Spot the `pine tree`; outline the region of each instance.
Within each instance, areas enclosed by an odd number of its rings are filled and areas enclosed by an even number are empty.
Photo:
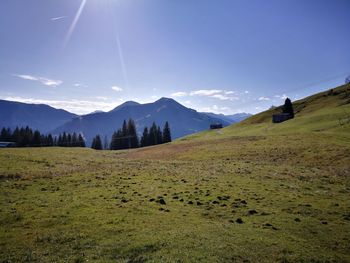
[[[0,136],[0,141],[8,141],[8,139],[10,136],[10,134],[8,134],[8,130],[4,127],[5,128],[2,128]]]
[[[46,136],[42,134],[40,138],[40,143],[41,147],[46,147],[47,145],[47,136]]]
[[[86,147],[85,141],[82,135],[80,133],[78,136],[78,143],[79,147]]]
[[[157,144],[162,144],[163,143],[162,138],[163,137],[162,132],[159,126],[157,128]]]
[[[127,148],[135,148],[139,147],[139,142],[136,129],[135,122],[131,119],[129,119],[128,124],[127,130],[128,132],[128,145],[129,147]]]
[[[102,150],[102,142],[100,136],[101,135],[96,135],[96,136],[93,140],[91,148],[95,149],[96,150]]]
[[[37,147],[41,146],[41,135],[39,131],[37,130],[35,130],[31,141],[31,146]]]
[[[127,139],[128,132],[126,120],[124,120],[122,127],[121,133],[120,137],[121,149],[125,149],[128,148],[128,137]]]
[[[69,133],[68,132],[67,139],[67,147],[71,147],[72,145],[72,135]]]
[[[283,113],[288,113],[292,119],[293,117],[294,119],[294,111],[292,103],[290,99],[288,97],[285,101],[285,103],[283,107]]]
[[[149,146],[149,137],[148,128],[146,127],[145,126],[142,137],[141,138],[141,147],[144,147]]]
[[[57,143],[58,144],[56,145],[61,147],[62,145],[62,136],[63,135],[59,134]]]
[[[62,142],[61,143],[63,147],[66,147],[67,145],[67,136],[66,132],[63,132],[62,138]]]
[[[154,121],[151,127],[150,126],[149,137],[149,145],[156,145],[157,143],[157,127]]]
[[[71,145],[73,147],[78,147],[79,146],[78,142],[78,138],[76,133],[74,132],[72,136]]]
[[[48,134],[47,139],[47,146],[54,146],[54,142],[53,138],[51,134]]]
[[[166,121],[163,131],[163,143],[166,143],[171,142],[171,134],[169,125],[168,121]]]
[[[17,126],[16,128],[12,134],[12,137],[11,139],[14,143],[15,141],[18,147],[19,146],[20,132],[19,128]]]
[[[26,147],[30,146],[33,136],[33,131],[28,127],[30,126],[26,126],[26,128],[22,130],[23,137],[22,138],[22,145]]]
[[[110,150],[115,150],[117,149],[117,145],[116,143],[118,138],[117,137],[117,132],[114,132],[112,135],[110,143]]]

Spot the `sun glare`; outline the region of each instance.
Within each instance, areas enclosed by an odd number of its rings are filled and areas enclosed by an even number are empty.
[[[65,48],[68,43],[69,42],[72,35],[78,22],[84,8],[87,1],[88,0],[82,0],[82,1],[77,12],[71,25],[67,33],[63,44],[63,48]]]

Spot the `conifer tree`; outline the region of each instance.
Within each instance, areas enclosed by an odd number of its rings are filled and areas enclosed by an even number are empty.
[[[156,145],[157,143],[157,127],[154,121],[151,127],[150,126],[149,137],[149,145]]]
[[[63,132],[62,138],[62,142],[61,143],[63,147],[66,147],[67,145],[67,136],[66,132]]]
[[[163,138],[162,133],[162,132],[159,126],[157,128],[157,140],[156,144],[160,144],[164,143],[162,141],[162,136]]]
[[[141,147],[144,147],[149,146],[149,136],[148,129],[149,128],[145,127],[141,138]]]
[[[122,128],[122,132],[120,138],[121,142],[121,146],[122,148],[120,149],[127,149],[129,146],[129,142],[127,137],[128,135],[128,129],[127,125],[126,120],[124,120]]]
[[[116,150],[117,148],[116,142],[118,138],[117,137],[117,132],[114,132],[112,135],[110,143],[110,147],[108,147],[112,150]]]
[[[127,137],[128,135],[128,148],[135,148],[139,147],[139,142],[136,129],[135,122],[131,119],[129,119],[128,124],[127,130],[128,132]]]
[[[47,145],[47,136],[46,136],[42,134],[40,140],[40,146],[42,147],[46,147]]]
[[[37,130],[35,130],[31,141],[31,146],[37,147],[41,146],[41,135],[39,131]]]
[[[168,121],[166,121],[163,131],[163,143],[166,143],[171,142],[171,134],[169,125]]]
[[[54,146],[54,142],[53,138],[51,134],[48,134],[47,139],[47,146]]]
[[[96,150],[102,150],[102,142],[100,136],[101,135],[96,135],[96,136],[93,140],[91,148],[95,149]]]
[[[20,131],[18,127],[16,127],[16,128],[12,134],[11,139],[12,141],[17,143],[17,146],[19,146],[18,142],[19,144]]]
[[[285,101],[285,103],[283,107],[283,113],[288,113],[292,119],[293,117],[294,119],[294,111],[292,103],[290,99],[288,97]]]
[[[71,142],[71,146],[74,147],[78,147],[79,146],[78,142],[78,138],[76,133],[74,132],[72,136]]]
[[[11,139],[11,130],[8,128],[7,130],[4,126],[4,128],[2,128],[0,136],[0,141],[10,141]]]
[[[78,143],[79,147],[86,147],[84,138],[83,137],[80,133],[78,136]]]
[[[67,135],[67,145],[65,146],[70,147],[72,146],[72,136],[69,132]]]

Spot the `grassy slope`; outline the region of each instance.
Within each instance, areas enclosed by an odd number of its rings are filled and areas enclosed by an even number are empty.
[[[350,157],[350,124],[340,126],[338,119],[345,120],[349,111],[349,85],[335,89],[337,95],[327,96],[321,94],[296,102],[297,118],[281,124],[270,124],[271,111],[256,115],[242,123],[217,131],[209,131],[187,137],[171,144],[130,151],[105,151],[99,152],[88,149],[8,149],[0,151],[0,259],[14,262],[33,261],[43,262],[60,261],[141,262],[145,261],[186,262],[251,262],[324,261],[350,262]],[[162,197],[166,204],[155,202]],[[236,222],[237,218],[243,219],[243,225]]]

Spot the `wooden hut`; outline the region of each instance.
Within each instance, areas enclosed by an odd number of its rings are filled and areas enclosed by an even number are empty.
[[[289,113],[283,113],[279,114],[274,114],[272,117],[272,122],[275,123],[280,123],[288,120],[292,118],[291,117]]]

